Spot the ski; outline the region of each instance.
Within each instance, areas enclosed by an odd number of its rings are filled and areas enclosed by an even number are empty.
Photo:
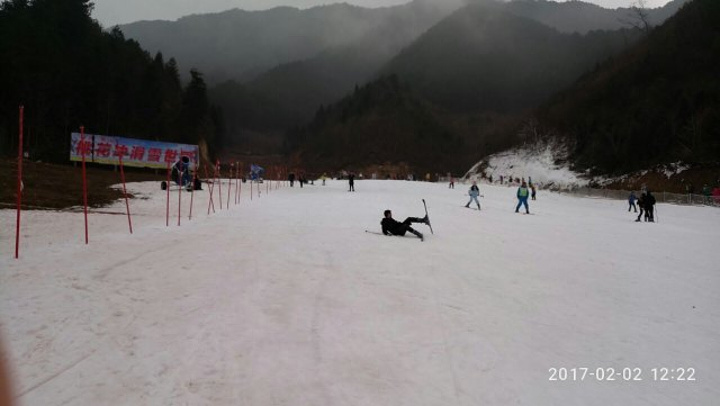
[[[378,235],[382,236],[393,237],[402,237],[404,236],[388,235],[384,234],[380,232],[373,231],[367,230],[365,230],[366,233]],[[421,239],[421,243],[423,240],[425,239]]]
[[[426,199],[422,199],[427,219],[427,224],[429,227],[431,231],[431,234],[434,234],[434,232],[430,222],[428,213],[427,206],[425,200]]]

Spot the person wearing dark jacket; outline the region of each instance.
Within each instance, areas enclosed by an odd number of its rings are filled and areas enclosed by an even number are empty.
[[[407,218],[401,223],[392,218],[391,210],[385,210],[383,220],[381,221],[382,233],[385,235],[389,235],[404,236],[407,231],[415,235],[423,241],[423,234],[413,229],[410,225],[413,223],[417,223],[428,224],[428,220],[427,216],[422,218],[412,217]]]
[[[645,204],[645,220],[650,222],[654,222],[654,207],[656,203],[656,200],[649,190],[646,192],[644,206]]]
[[[637,200],[637,205],[639,209],[639,213],[637,217],[636,222],[640,222],[642,217],[645,212],[645,204],[646,192],[643,191],[640,196]]]
[[[348,175],[349,187],[349,191],[353,192],[355,191],[354,186],[354,182],[355,176],[354,172],[352,172]]]

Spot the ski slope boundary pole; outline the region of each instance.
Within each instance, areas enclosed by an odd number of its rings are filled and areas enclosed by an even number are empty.
[[[84,137],[84,126],[80,126],[81,136],[81,145],[82,167],[83,195],[84,212],[85,232],[85,244],[87,245],[89,242],[88,221],[87,214],[88,199],[87,194],[87,187],[86,164],[85,156]]]
[[[229,210],[229,206],[230,204],[229,202],[231,194],[232,185],[234,170],[233,172],[234,166],[233,162],[230,165],[229,177],[228,188],[228,193],[226,205],[226,209]]]
[[[15,258],[18,259],[19,255],[20,228],[21,220],[21,207],[23,187],[22,180],[23,143],[23,130],[24,110],[24,106],[20,105],[19,108],[19,132],[18,155],[18,169],[17,192],[17,203],[16,226],[15,253]]]
[[[181,201],[183,185],[183,174],[180,170],[182,166],[181,164],[178,170],[179,185],[178,192],[179,190],[178,197],[178,214],[177,218],[178,222],[177,225],[180,226],[181,224]]]
[[[239,188],[241,183],[240,179],[241,171],[241,167],[239,162],[236,162],[236,180],[235,201],[236,206],[239,202]]]
[[[223,206],[222,201],[222,182],[220,170],[221,170],[220,162],[218,159],[217,163],[218,173],[218,189],[219,207],[221,211]]]
[[[216,176],[217,172],[217,168],[215,168],[214,172],[213,181],[208,188],[209,195],[208,208],[207,214],[209,215],[210,213],[211,207],[214,214],[215,212],[214,202],[213,199],[213,194],[215,183]]]
[[[131,216],[129,207],[129,203],[126,188],[126,183],[124,171],[124,167],[122,159],[122,154],[119,157],[119,163],[121,176],[121,180],[123,185],[123,193],[125,198],[127,214],[130,234],[133,234],[132,227]]]
[[[193,174],[192,186],[191,193],[191,198],[189,212],[189,220],[193,219],[192,218],[192,213],[194,196],[195,186],[197,182],[197,167],[196,170]]]
[[[170,226],[169,225],[169,216],[170,194],[170,177],[171,169],[170,162],[167,162],[167,185],[166,212],[166,227]]]

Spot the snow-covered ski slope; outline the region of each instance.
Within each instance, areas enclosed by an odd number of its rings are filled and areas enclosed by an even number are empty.
[[[20,405],[328,405],[409,406],[432,405],[598,405],[716,405],[720,396],[720,209],[658,205],[659,223],[635,223],[624,202],[570,197],[543,191],[530,204],[531,215],[514,214],[515,189],[481,185],[482,211],[466,209],[468,184],[448,190],[447,184],[358,180],[353,194],[343,181],[274,190],[250,201],[248,185],[244,184],[240,204],[207,216],[207,190],[195,195],[194,219],[177,226],[177,191],[172,194],[170,227],[165,226],[165,196],[156,182],[129,185],[144,198],[132,200],[134,235],[130,235],[123,215],[90,214],[90,246],[84,246],[82,213],[24,212],[21,260],[14,260],[14,210],[1,210],[0,273],[0,334],[15,377],[16,399]],[[421,198],[426,198],[435,233],[418,224],[426,239],[377,236],[363,230],[379,230],[383,210],[390,208],[397,219],[424,214]],[[656,381],[652,369],[669,368],[664,378],[679,378],[678,368],[693,368],[695,381]],[[620,373],[627,367],[640,381],[598,379],[598,367]],[[565,381],[553,381],[551,368],[577,368]],[[124,212],[124,201],[102,211]],[[190,196],[183,191],[183,212],[186,217]]]

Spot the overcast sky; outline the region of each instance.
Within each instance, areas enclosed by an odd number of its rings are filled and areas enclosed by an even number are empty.
[[[190,14],[217,12],[235,8],[247,10],[259,10],[284,5],[305,8],[317,5],[344,2],[369,7],[389,6],[406,3],[410,0],[264,0],[94,0],[95,6],[93,16],[105,27],[142,20],[174,20]],[[584,0],[587,2],[594,3],[607,8],[627,7],[633,4],[638,0]],[[645,0],[646,7],[659,7],[665,4],[670,0]]]

